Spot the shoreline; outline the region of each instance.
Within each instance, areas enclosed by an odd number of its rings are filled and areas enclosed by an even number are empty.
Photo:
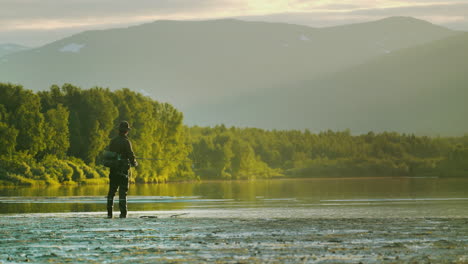
[[[451,176],[447,177],[435,176],[329,176],[331,177],[323,176],[312,176],[310,177],[278,177],[255,179],[234,179],[230,180],[216,179],[210,179],[202,180],[204,179],[192,180],[180,180],[161,182],[151,182],[143,183],[132,181],[131,180],[130,185],[153,185],[168,184],[191,183],[208,183],[231,182],[258,182],[265,181],[288,180],[335,180],[372,179],[378,180],[379,179],[462,179],[467,177],[459,177]],[[43,187],[71,187],[96,186],[103,186],[108,185],[109,181],[108,178],[102,178],[98,179],[94,179],[90,182],[78,183],[74,182],[72,183],[68,182],[63,184],[51,184],[39,185],[31,184],[12,184],[0,185],[0,188],[11,188],[22,187],[26,188]],[[39,184],[42,181],[38,181]]]

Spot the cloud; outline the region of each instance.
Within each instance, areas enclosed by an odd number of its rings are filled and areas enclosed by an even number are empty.
[[[35,28],[52,29],[68,27],[79,27],[96,25],[121,24],[158,19],[182,19],[211,18],[227,16],[252,15],[262,15],[275,13],[300,12],[356,12],[356,10],[365,9],[361,12],[370,11],[374,13],[395,13],[399,7],[403,8],[409,8],[420,12],[433,11],[434,4],[440,4],[441,0],[418,0],[406,1],[384,0],[291,0],[287,1],[283,0],[131,0],[36,0],[0,0],[0,30],[31,29]],[[447,7],[459,5],[457,1],[446,0],[442,2]],[[439,10],[439,14],[444,12],[446,10]]]
[[[275,13],[322,12],[353,12],[361,9],[374,10],[384,12],[392,7],[411,7],[415,5],[424,5],[429,6],[442,2],[434,0],[414,0],[410,1],[386,0],[288,0],[174,0],[53,0],[0,0],[0,31],[12,30],[39,29],[47,30],[51,29],[94,26],[116,24],[125,24],[143,22],[159,19],[201,19],[248,15],[265,15]],[[446,0],[441,3],[449,5],[456,5],[456,1]]]
[[[202,10],[208,10],[214,7],[220,6],[223,1],[211,0],[200,0],[196,1],[190,0],[133,0],[131,1],[125,0],[28,0],[0,0],[2,8],[0,10],[0,17],[9,19],[13,18],[32,19],[61,19],[70,18],[74,19],[90,17],[107,16],[113,16],[151,13],[160,14],[164,14],[186,12],[196,12]]]
[[[189,0],[134,0],[130,1],[126,0],[16,0],[0,0],[0,31],[28,29],[52,29],[115,24],[123,24],[132,23],[157,19],[176,18],[178,19],[202,17],[217,11],[223,7],[223,3],[228,3],[232,1],[228,0],[221,1],[217,0],[201,0],[197,1]]]
[[[13,42],[31,46],[39,46],[84,30],[122,27],[159,20],[170,19],[174,20],[205,19],[227,17],[247,11],[246,1],[232,0],[131,0],[32,0],[0,0],[0,42]]]

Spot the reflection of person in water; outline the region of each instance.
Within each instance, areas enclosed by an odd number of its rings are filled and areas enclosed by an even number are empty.
[[[127,194],[129,186],[129,178],[130,166],[135,167],[138,165],[130,142],[127,136],[131,128],[127,121],[122,121],[119,126],[119,135],[111,140],[109,151],[114,152],[118,154],[118,160],[114,166],[110,167],[110,172],[109,176],[110,180],[109,190],[107,198],[107,208],[108,218],[113,218],[113,202],[116,191],[119,190],[119,198],[120,218],[126,218],[127,214]]]

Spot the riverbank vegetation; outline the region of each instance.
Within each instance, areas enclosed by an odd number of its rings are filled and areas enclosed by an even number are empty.
[[[427,137],[386,132],[377,134],[372,132],[362,135],[353,135],[348,131],[327,131],[316,134],[309,131],[270,131],[253,128],[228,128],[223,125],[212,127],[186,127],[183,123],[183,114],[168,103],[161,103],[127,89],[113,91],[98,87],[83,89],[66,83],[63,87],[53,86],[49,90],[35,93],[18,85],[0,83],[0,185],[23,184],[29,185],[60,184],[95,184],[107,182],[107,169],[100,165],[100,155],[116,132],[116,128],[121,120],[128,120],[132,126],[130,137],[137,156],[145,159],[139,160],[140,166],[133,170],[132,181],[150,183],[184,180],[211,179],[253,179],[279,177],[382,176],[437,176],[441,177],[468,176],[468,137]]]

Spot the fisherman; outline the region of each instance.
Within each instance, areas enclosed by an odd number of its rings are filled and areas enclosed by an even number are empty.
[[[110,172],[109,176],[110,180],[109,190],[107,198],[107,208],[108,218],[113,218],[113,202],[116,191],[119,190],[119,200],[120,218],[127,218],[127,194],[129,187],[129,179],[130,167],[137,167],[138,165],[130,142],[127,136],[131,128],[127,121],[122,121],[119,125],[119,135],[111,140],[109,147],[109,151],[117,153],[118,159],[114,166],[110,166]]]

